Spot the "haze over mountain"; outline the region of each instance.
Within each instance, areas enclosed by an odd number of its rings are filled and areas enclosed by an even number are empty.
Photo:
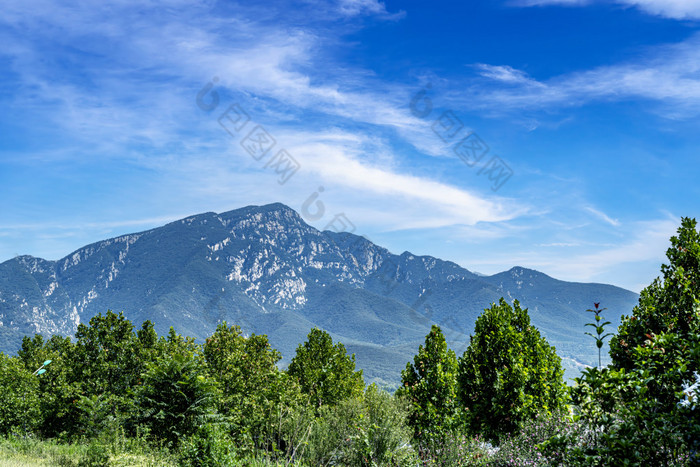
[[[608,308],[605,317],[616,324],[621,314],[630,313],[639,295],[611,285],[563,282],[536,271],[519,267],[491,276],[478,275],[450,261],[403,252],[399,256],[353,233],[321,232],[305,223],[295,211],[280,203],[263,206],[251,206],[219,214],[208,213],[192,216],[154,229],[98,242],[84,247],[55,262],[23,255],[0,264],[0,350],[12,353],[18,349],[22,336],[36,333],[72,335],[78,324],[105,310],[121,311],[137,325],[149,318],[162,335],[173,325],[178,333],[202,339],[211,334],[218,323],[239,324],[246,333],[267,334],[272,345],[282,352],[285,365],[313,326],[324,328],[356,355],[358,367],[364,369],[366,381],[395,386],[404,367],[435,322],[442,327],[452,348],[459,354],[465,350],[477,316],[502,296],[509,300],[518,299],[530,312],[532,321],[555,347],[569,370],[598,361],[593,339],[584,335],[584,324],[592,319],[585,310],[598,301]]]

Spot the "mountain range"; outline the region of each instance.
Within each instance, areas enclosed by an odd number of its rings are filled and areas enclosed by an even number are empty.
[[[605,318],[618,325],[620,315],[629,313],[639,297],[636,293],[611,285],[560,281],[534,270],[518,267],[490,276],[473,273],[453,262],[404,252],[396,255],[364,238],[347,232],[320,231],[305,223],[298,213],[283,204],[251,206],[219,214],[211,212],[188,217],[148,231],[120,236],[88,245],[55,262],[29,256],[19,256],[0,264],[0,351],[16,353],[23,336],[35,333],[73,335],[78,324],[101,312],[122,311],[137,326],[149,318],[161,335],[173,326],[177,332],[203,340],[223,321],[240,325],[245,333],[265,334],[282,355],[282,366],[287,364],[312,327],[323,328],[355,354],[358,367],[364,369],[365,381],[395,388],[400,380],[400,371],[418,350],[433,322],[441,325],[450,345],[459,355],[466,349],[477,316],[500,296],[528,307],[531,319],[561,356],[569,378],[584,366],[597,363],[597,349],[583,326],[593,318],[586,310],[599,301],[608,309]]]

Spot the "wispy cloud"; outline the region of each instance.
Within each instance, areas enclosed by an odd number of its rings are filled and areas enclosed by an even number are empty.
[[[700,34],[696,34],[689,39],[680,43],[655,47],[645,59],[560,75],[540,82],[519,70],[502,66],[478,65],[482,76],[499,83],[509,83],[509,87],[499,87],[487,86],[483,88],[473,87],[476,96],[471,96],[471,102],[480,101],[485,108],[491,107],[496,103],[503,109],[525,108],[532,109],[576,106],[598,101],[619,101],[627,99],[645,99],[657,103],[662,112],[676,116],[700,114]]]
[[[591,207],[585,207],[585,210],[589,212],[605,222],[615,227],[619,227],[621,225],[619,220],[610,218],[608,215],[601,211]]]
[[[405,14],[404,12],[390,13],[387,11],[385,3],[377,0],[339,0],[338,5],[340,12],[349,16],[356,16],[362,14],[368,14],[375,15],[381,18],[394,20],[402,18]]]
[[[515,69],[509,66],[497,66],[485,64],[477,64],[476,67],[480,70],[480,74],[484,77],[510,84],[527,85],[543,88],[545,85],[529,77],[528,74],[523,71]]]
[[[326,44],[333,44],[338,40],[328,29],[299,26],[290,28],[281,23],[270,24],[233,13],[224,17],[215,17],[208,2],[186,3],[170,0],[168,14],[160,14],[160,3],[146,4],[125,0],[109,7],[81,8],[35,0],[30,14],[19,2],[12,2],[0,14],[0,23],[14,29],[14,33],[5,35],[6,46],[0,53],[10,57],[22,87],[28,92],[16,93],[15,104],[19,109],[29,107],[82,140],[127,144],[141,139],[157,145],[173,141],[191,122],[191,93],[214,76],[219,78],[219,84],[231,92],[256,99],[257,103],[286,113],[290,118],[302,111],[324,114],[350,121],[393,129],[421,150],[432,155],[440,151],[424,125],[405,110],[412,90],[401,84],[382,82],[371,77],[371,73],[334,64],[334,57],[325,51]],[[310,2],[326,10],[309,12],[310,17],[316,15],[322,20],[328,8],[334,8],[348,16],[390,16],[384,4],[375,0],[341,0],[337,2]],[[35,40],[41,36],[76,65],[69,70],[44,60],[43,45]],[[118,62],[102,64],[104,49],[108,49]],[[57,71],[68,74],[70,79],[56,80]],[[138,12],[143,8],[150,10],[149,16]],[[61,37],[53,37],[60,30]]]
[[[559,279],[582,282],[599,282],[616,284],[637,292],[647,285],[658,275],[659,267],[664,260],[670,237],[675,234],[680,219],[670,216],[653,220],[632,222],[622,228],[616,228],[618,235],[614,237],[607,237],[608,241],[601,243],[600,236],[591,237],[586,226],[580,226],[574,234],[582,235],[580,241],[542,243],[529,250],[502,246],[488,257],[470,261],[471,266],[490,273],[503,270],[510,265],[518,265],[539,270]],[[649,271],[654,271],[654,275],[646,277]]]
[[[688,19],[700,19],[700,4],[695,0],[614,0],[617,4],[630,7],[635,7],[647,13],[664,17],[681,20]],[[601,0],[521,0],[516,2],[517,5],[524,6],[561,5],[572,6],[584,6],[596,3],[605,3]]]

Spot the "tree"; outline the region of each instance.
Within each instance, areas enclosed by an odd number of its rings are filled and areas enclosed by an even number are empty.
[[[81,363],[74,366],[76,380],[81,381],[86,396],[98,395],[108,392],[116,394],[126,394],[127,390],[131,388],[143,369],[142,362],[139,361],[139,342],[133,331],[133,324],[121,313],[117,314],[109,310],[104,316],[100,313],[90,319],[89,325],[79,324],[75,334],[76,342],[73,358]]]
[[[343,400],[353,397],[358,397],[363,394],[364,382],[361,370],[355,372],[355,354],[349,356],[343,344],[339,343],[334,345],[331,336],[326,332],[314,327],[307,337],[307,341],[297,347],[296,354],[290,363],[287,372],[299,382],[302,392],[308,395],[313,405],[317,407],[324,405],[334,405]]]
[[[136,390],[136,401],[141,413],[141,422],[149,427],[151,435],[166,440],[176,446],[183,437],[193,435],[199,426],[209,421],[207,416],[213,415],[219,393],[216,381],[208,374],[200,356],[186,353],[165,356],[162,360],[148,364],[142,383]]]
[[[696,229],[697,223],[695,219],[683,218],[676,236],[671,237],[671,246],[666,253],[669,263],[661,266],[663,281],[659,278],[641,292],[638,305],[633,308],[632,316],[623,316],[618,332],[610,341],[610,354],[615,368],[628,370],[639,368],[641,361],[637,356],[639,347],[646,347],[659,338],[660,334],[673,334],[681,341],[687,341],[687,357],[683,366],[678,365],[672,360],[664,358],[668,364],[675,365],[679,373],[677,384],[664,387],[651,380],[649,389],[652,394],[669,408],[677,402],[676,394],[683,386],[694,383],[696,373],[700,372],[700,361],[689,357],[700,332],[700,233]],[[657,368],[664,373],[671,369],[666,365],[662,365]]]
[[[0,435],[8,434],[14,429],[19,431],[25,429],[32,430],[39,425],[41,421],[38,395],[39,377],[23,367],[22,362],[17,358],[0,353]]]
[[[254,442],[259,447],[272,442],[271,427],[273,420],[283,406],[296,403],[299,396],[298,386],[278,369],[277,364],[281,357],[280,353],[271,347],[266,335],[253,335],[244,338],[238,325],[229,327],[225,321],[218,326],[213,335],[206,340],[203,349],[203,354],[211,373],[220,383],[223,395],[219,402],[219,411],[230,418],[239,448],[252,448]]]
[[[696,360],[700,357],[700,346],[697,341],[693,342],[678,339],[677,335],[662,333],[646,345],[636,347],[630,356],[637,361],[637,366],[630,370],[609,366],[601,370],[597,368],[586,368],[571,389],[571,397],[574,404],[576,417],[590,441],[585,445],[566,449],[568,456],[567,465],[579,465],[587,460],[594,459],[616,465],[685,465],[690,451],[697,448],[700,432],[696,402],[682,404],[685,398],[682,391],[675,393],[675,402],[670,404],[657,395],[679,387],[680,379],[689,357]]]
[[[700,368],[700,234],[695,219],[683,218],[676,236],[671,237],[671,246],[667,251],[668,263],[661,266],[663,278],[658,278],[643,290],[631,316],[623,316],[618,332],[610,341],[611,366],[602,370],[586,369],[572,390],[572,399],[576,405],[579,418],[593,427],[593,431],[598,433],[596,450],[597,454],[622,462],[655,465],[669,465],[700,448],[700,413],[697,406],[697,390],[688,398],[687,389],[696,382]]]
[[[74,379],[74,366],[84,364],[74,358],[74,345],[69,337],[54,335],[46,342],[41,334],[35,334],[32,338],[24,337],[21,348],[18,353],[26,371],[33,373],[45,360],[53,360],[45,373],[40,376],[38,392],[40,396],[39,403],[41,413],[38,431],[45,436],[54,437],[63,432],[71,433],[75,430],[78,423],[79,411],[74,402],[80,398],[80,383]]]
[[[413,362],[408,362],[402,373],[402,386],[397,392],[397,396],[406,396],[411,404],[411,414],[409,418],[409,423],[414,431],[414,436],[419,439],[433,435],[438,436],[458,426],[457,376],[458,364],[455,352],[447,348],[445,337],[439,326],[433,325],[425,340],[425,345],[420,345]]]
[[[563,371],[560,358],[535,327],[531,325],[527,309],[522,309],[517,299],[511,307],[502,297],[498,304],[494,304],[477,319],[474,332],[469,346],[459,361],[459,395],[465,411],[466,422],[471,430],[497,442],[502,435],[515,431],[523,421],[534,416],[539,411],[550,413],[563,407],[566,402],[566,387],[563,381]]]

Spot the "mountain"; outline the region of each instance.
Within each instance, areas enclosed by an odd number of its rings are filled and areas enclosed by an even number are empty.
[[[616,325],[621,314],[630,312],[638,298],[637,294],[611,285],[562,282],[539,272],[519,267],[489,277],[471,272],[452,262],[405,252],[398,256],[362,237],[347,233],[320,231],[306,224],[295,211],[280,203],[263,206],[251,206],[219,214],[210,212],[190,217],[148,231],[126,235],[88,245],[55,262],[29,256],[20,256],[0,264],[0,350],[15,353],[23,336],[35,333],[73,335],[78,324],[105,310],[121,311],[137,325],[149,318],[162,335],[173,325],[178,333],[203,339],[210,335],[218,323],[240,324],[245,333],[267,334],[273,346],[282,352],[285,365],[313,326],[324,328],[356,355],[358,367],[364,368],[366,381],[395,386],[403,369],[435,322],[442,327],[452,348],[459,354],[465,350],[477,316],[498,298],[517,299],[529,309],[532,321],[556,348],[568,371],[598,361],[593,339],[584,335],[584,324],[592,319],[585,311],[595,300],[608,308],[606,317]]]

